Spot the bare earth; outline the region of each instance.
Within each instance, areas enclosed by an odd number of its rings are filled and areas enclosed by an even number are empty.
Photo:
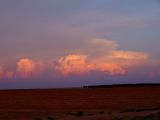
[[[117,87],[115,88],[98,88],[86,89],[82,88],[76,89],[77,88],[69,89],[52,89],[30,90],[0,90],[0,120],[109,120],[112,118],[122,116],[148,115],[152,113],[156,113],[160,111],[160,87]]]

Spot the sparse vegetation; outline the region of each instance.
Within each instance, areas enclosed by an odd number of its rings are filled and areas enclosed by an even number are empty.
[[[92,113],[90,113],[86,115],[90,116],[93,116],[95,114]]]
[[[45,120],[55,120],[55,118],[50,116],[48,116],[48,118],[47,116]],[[35,117],[37,118],[34,118],[34,120],[43,120],[43,119],[39,117]]]
[[[110,119],[113,120],[160,120],[160,114],[156,113],[158,114],[152,114],[144,116],[140,116],[130,117],[123,117],[119,118],[117,117]]]
[[[37,118],[34,118],[34,120],[43,120],[39,117],[35,117]]]
[[[99,114],[104,114],[105,112],[104,111],[100,111]]]
[[[78,117],[80,117],[84,115],[85,114],[81,111],[78,111],[75,115]]]
[[[85,114],[81,111],[77,111],[79,112],[70,113],[68,114],[75,116],[80,117],[84,115]]]
[[[115,117],[110,120],[132,120],[128,117],[124,117],[118,118],[119,117]]]
[[[113,112],[114,111],[110,111],[107,113],[111,115]]]
[[[100,118],[96,119],[99,120],[104,120],[106,119]]]
[[[124,108],[120,110],[120,113],[129,112],[139,112],[137,110],[139,109],[133,108]]]
[[[149,108],[151,109],[143,108],[125,108],[121,110],[120,109],[120,113],[129,112],[137,112],[148,111],[159,110],[160,108]]]
[[[160,120],[160,114],[150,114],[152,115],[142,116],[137,116],[132,118],[131,120]]]
[[[50,116],[49,116],[45,119],[50,120],[55,120],[55,118]]]
[[[14,97],[17,98],[21,97],[21,102],[17,99],[9,102],[7,98],[13,94],[13,91],[1,91],[0,95],[2,99],[0,103],[1,109],[0,115],[0,119],[5,120],[10,116],[10,120],[15,119],[19,119],[24,120],[27,115],[27,119],[36,120],[54,120],[69,119],[67,120],[73,119],[77,120],[84,119],[89,119],[96,120],[100,119],[104,120],[113,118],[114,117],[119,117],[114,120],[148,120],[147,117],[151,120],[155,120],[159,119],[160,120],[158,115],[153,115],[145,117],[147,115],[155,113],[160,111],[160,88],[150,87],[144,87],[140,88],[135,88],[134,90],[131,88],[117,88],[91,89],[68,89],[34,90],[14,90]],[[5,111],[9,109],[13,109],[16,111],[11,112]],[[26,104],[26,101],[30,101],[30,104]],[[42,93],[45,98],[47,99],[42,99]],[[60,101],[58,105],[55,101]],[[18,108],[22,108],[24,109],[16,109]],[[118,109],[122,107],[124,109]],[[68,97],[66,100],[66,96]],[[141,92],[138,91],[141,90]],[[133,96],[136,95],[136,97]],[[24,104],[24,108],[23,107]]]

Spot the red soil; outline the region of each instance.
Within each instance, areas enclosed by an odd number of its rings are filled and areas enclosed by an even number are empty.
[[[54,111],[56,112],[60,111],[81,110],[105,110],[109,111],[116,110],[121,110],[125,108],[143,108],[145,109],[160,108],[160,87],[122,87],[117,88],[110,88],[96,89],[98,88],[90,89],[61,89],[29,90],[1,90],[0,93],[0,120],[6,115],[6,117],[8,113],[10,114],[14,114],[14,112],[19,113],[30,113],[34,114],[35,112],[41,114],[46,113],[50,111]],[[17,115],[18,117],[17,113],[14,117]],[[34,116],[32,115],[30,114],[30,116]]]

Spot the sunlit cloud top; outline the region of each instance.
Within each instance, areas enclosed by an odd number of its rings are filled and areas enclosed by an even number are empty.
[[[17,63],[17,72],[21,75],[19,76],[25,77],[32,76],[30,75],[34,74],[35,69],[35,65],[30,59],[24,58],[25,59],[20,59]]]

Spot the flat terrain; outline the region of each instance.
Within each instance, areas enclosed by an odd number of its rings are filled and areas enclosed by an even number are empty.
[[[53,119],[60,120],[100,120],[108,120],[113,117],[121,116],[126,115],[130,116],[137,115],[147,115],[152,113],[156,113],[160,112],[160,87],[115,87],[111,88],[94,88],[90,89],[84,88],[62,89],[50,89],[28,90],[0,90],[0,120],[55,120]]]

